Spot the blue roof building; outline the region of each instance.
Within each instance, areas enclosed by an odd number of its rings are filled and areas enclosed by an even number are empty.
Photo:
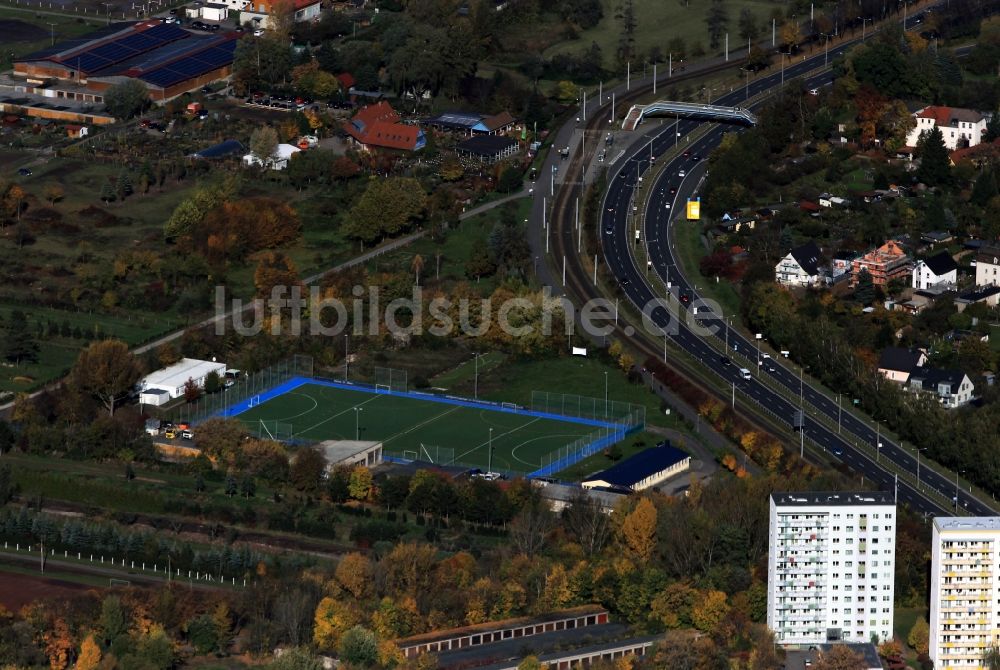
[[[664,442],[654,447],[644,450],[602,472],[593,475],[582,482],[583,488],[601,488],[624,489],[639,491],[652,487],[690,468],[690,455],[666,442]]]

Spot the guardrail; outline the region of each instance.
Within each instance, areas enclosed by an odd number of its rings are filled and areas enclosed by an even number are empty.
[[[753,126],[758,122],[755,115],[747,109],[740,107],[730,107],[716,105],[663,100],[643,105],[632,105],[622,124],[622,130],[634,130],[645,117],[655,115],[667,115],[693,119],[745,124]]]

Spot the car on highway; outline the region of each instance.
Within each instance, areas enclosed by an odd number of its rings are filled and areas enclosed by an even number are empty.
[[[699,162],[701,159],[699,155],[695,154],[691,156],[691,161],[694,162]]]
[[[608,222],[605,226],[605,234],[608,235],[612,235],[614,231],[614,227],[613,223]]]
[[[725,356],[721,356],[719,360],[722,365],[727,367],[731,365],[731,359]]]
[[[690,303],[690,296],[686,294],[682,294],[679,299],[680,299],[681,303],[686,304]]]
[[[740,368],[739,372],[741,376],[744,380],[752,380],[752,375],[750,370],[746,368]]]
[[[676,194],[677,190],[677,189],[675,186],[671,186],[670,189],[670,194],[672,195]]]
[[[682,155],[683,155],[685,158],[690,156],[692,152],[688,151],[684,151]]]
[[[833,454],[839,458],[843,457],[843,453],[842,449],[838,448],[834,448],[831,450]]]
[[[680,170],[678,173],[678,177],[682,178],[686,177],[686,173],[685,170]]]

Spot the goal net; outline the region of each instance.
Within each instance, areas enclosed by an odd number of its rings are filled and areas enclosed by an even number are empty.
[[[440,465],[448,465],[453,463],[455,458],[453,448],[443,447],[432,445],[426,445],[422,443],[420,445],[418,460],[424,460],[433,464]]]
[[[404,393],[408,391],[408,383],[406,370],[383,367],[375,367],[374,372],[374,384],[377,390],[384,387],[392,391]]]
[[[260,419],[258,427],[258,437],[262,439],[268,439],[278,441],[287,441],[292,440],[294,436],[292,424],[275,421],[271,421]]]

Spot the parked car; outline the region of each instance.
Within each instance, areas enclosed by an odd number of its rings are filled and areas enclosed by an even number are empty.
[[[19,175],[24,177],[31,176],[33,172],[28,168],[24,167],[17,170]]]

